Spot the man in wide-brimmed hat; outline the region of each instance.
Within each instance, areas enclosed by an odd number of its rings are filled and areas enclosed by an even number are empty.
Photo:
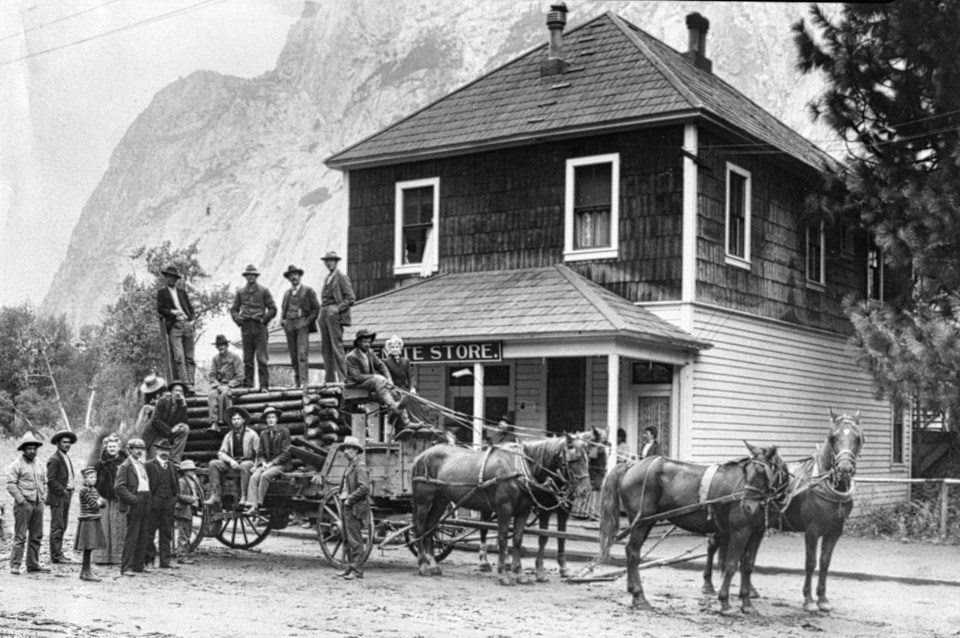
[[[260,440],[258,452],[248,489],[246,501],[249,513],[254,513],[263,503],[271,480],[290,469],[292,439],[288,426],[278,423],[281,413],[275,406],[266,406],[261,416],[266,426],[259,434]]]
[[[315,290],[300,283],[305,271],[291,264],[283,275],[291,282],[291,288],[285,292],[280,316],[295,377],[295,386],[304,387],[308,384],[309,356],[309,334],[317,331],[317,318],[320,312],[320,306]]]
[[[173,360],[175,378],[185,382],[188,389],[192,389],[195,375],[194,346],[194,323],[196,315],[186,291],[178,286],[181,275],[176,267],[170,265],[160,273],[165,277],[166,285],[157,292],[157,311],[165,321]]]
[[[167,440],[172,446],[171,458],[175,463],[179,462],[185,448],[189,432],[187,408],[185,398],[186,386],[184,382],[178,380],[169,384],[170,394],[162,396],[158,401],[151,421],[146,424],[142,433],[142,437],[146,444],[147,460],[156,456],[155,444],[161,440]]]
[[[14,540],[9,561],[11,573],[19,576],[26,546],[26,568],[28,572],[50,572],[49,568],[41,566],[39,558],[43,532],[43,513],[47,490],[47,478],[44,466],[36,461],[37,452],[42,443],[32,432],[27,432],[21,437],[17,448],[22,454],[7,467],[7,488],[14,500]]]
[[[371,347],[377,334],[361,328],[356,334],[354,340],[354,349],[346,356],[347,380],[348,385],[364,388],[378,397],[381,403],[387,407],[400,419],[404,426],[410,426],[410,419],[406,410],[401,406],[391,390],[394,388],[392,377],[388,369],[381,359],[372,351]]]
[[[277,308],[269,290],[256,282],[260,274],[252,263],[242,273],[247,283],[236,291],[234,301],[230,311],[233,321],[240,327],[243,350],[244,378],[243,386],[250,388],[254,387],[255,366],[259,379],[259,388],[266,389],[269,385],[268,354],[267,346],[268,340],[268,324],[277,315]]]
[[[178,473],[179,492],[174,511],[174,520],[176,535],[176,554],[179,564],[195,564],[195,560],[189,556],[192,551],[190,547],[193,533],[193,517],[195,509],[201,504],[197,493],[195,475],[196,465],[192,460],[186,459],[179,464]]]
[[[230,341],[222,334],[216,337],[214,344],[219,352],[213,357],[208,378],[211,387],[208,397],[208,411],[210,428],[216,431],[224,424],[223,419],[226,412],[232,405],[232,394],[233,390],[241,387],[244,380],[244,365],[238,356],[229,350]]]
[[[338,449],[343,452],[349,463],[342,477],[339,494],[341,500],[345,532],[344,555],[344,570],[338,574],[346,580],[363,579],[363,532],[369,517],[369,474],[362,457],[363,447],[359,439],[353,436],[347,436],[339,445]]]
[[[320,329],[322,340],[322,350],[325,378],[326,382],[344,382],[346,378],[345,353],[343,342],[344,326],[350,326],[352,321],[350,309],[356,299],[350,279],[338,269],[340,258],[335,251],[329,251],[323,257],[323,261],[328,271],[321,293]]]
[[[47,460],[47,495],[46,502],[51,511],[51,518],[49,544],[51,563],[70,563],[75,562],[64,555],[62,549],[63,536],[67,525],[70,507],[77,477],[69,453],[72,446],[77,440],[77,436],[69,430],[62,430],[55,433],[50,440],[56,449]]]
[[[231,469],[238,470],[240,474],[240,506],[246,506],[246,496],[248,492],[250,477],[259,447],[259,437],[255,431],[248,426],[250,419],[249,413],[241,407],[233,406],[225,413],[233,428],[224,437],[215,460],[211,461],[208,465],[210,484],[210,495],[205,504],[212,507],[222,504],[221,473]]]

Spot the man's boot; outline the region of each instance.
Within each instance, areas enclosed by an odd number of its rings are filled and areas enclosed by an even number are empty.
[[[221,502],[221,496],[219,490],[214,489],[211,492],[210,496],[204,501],[204,505],[208,507],[220,506]]]
[[[90,568],[88,568],[81,571],[80,575],[80,579],[85,581],[96,582],[101,582],[100,578],[95,577]]]

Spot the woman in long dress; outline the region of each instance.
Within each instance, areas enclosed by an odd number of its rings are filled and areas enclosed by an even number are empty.
[[[92,557],[95,564],[120,564],[126,528],[126,515],[119,512],[119,501],[114,488],[118,467],[128,456],[121,448],[120,437],[116,434],[111,434],[104,439],[100,459],[95,465],[97,473],[96,490],[107,503],[101,514],[100,519],[107,545],[94,551]]]

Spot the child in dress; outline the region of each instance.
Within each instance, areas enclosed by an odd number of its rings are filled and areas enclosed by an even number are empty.
[[[174,514],[177,540],[176,541],[176,554],[179,564],[192,564],[197,561],[189,557],[190,550],[189,546],[192,529],[194,509],[199,503],[199,498],[195,491],[195,463],[190,459],[182,461],[179,467],[179,493],[175,507]]]
[[[82,469],[83,485],[79,493],[80,513],[75,541],[74,550],[82,550],[83,555],[80,579],[86,581],[99,582],[101,579],[95,577],[91,569],[91,555],[94,550],[103,548],[106,544],[106,539],[103,532],[100,519],[100,509],[106,506],[106,500],[101,497],[96,489],[97,471],[93,466]]]

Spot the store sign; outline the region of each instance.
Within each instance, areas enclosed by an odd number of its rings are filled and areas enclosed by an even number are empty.
[[[487,342],[475,342],[409,346],[404,348],[406,356],[414,363],[480,362],[497,362],[502,360],[502,345],[500,341],[489,341]]]

